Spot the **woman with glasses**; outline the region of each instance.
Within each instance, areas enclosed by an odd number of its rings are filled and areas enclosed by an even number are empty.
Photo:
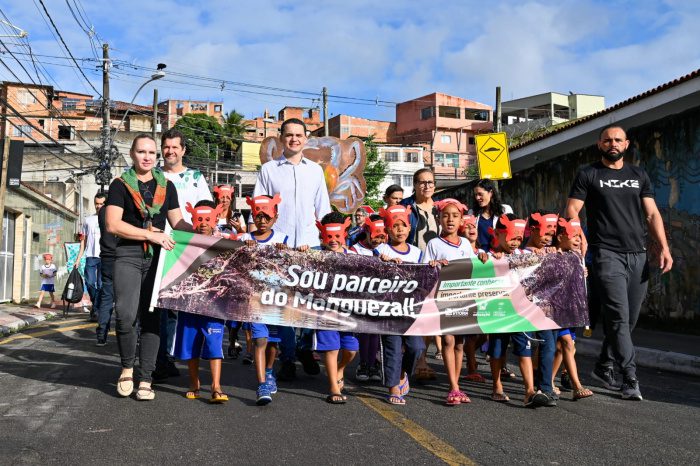
[[[117,341],[120,354],[122,371],[117,382],[117,393],[125,398],[134,391],[133,372],[140,326],[140,375],[136,398],[140,400],[152,400],[156,396],[151,386],[160,340],[160,309],[149,312],[149,304],[154,282],[160,248],[173,249],[174,243],[170,236],[163,232],[167,222],[174,228],[191,231],[191,226],[183,220],[175,187],[155,165],[157,157],[155,140],[150,135],[142,134],[134,139],[130,152],[133,166],[110,184],[106,208],[106,227],[108,232],[118,236],[113,273]]]

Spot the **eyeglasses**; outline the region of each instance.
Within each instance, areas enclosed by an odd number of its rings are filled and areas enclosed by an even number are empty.
[[[430,187],[435,185],[435,182],[433,181],[419,181],[415,184],[426,187]]]

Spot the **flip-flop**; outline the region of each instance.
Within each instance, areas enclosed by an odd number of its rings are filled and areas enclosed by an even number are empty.
[[[195,389],[197,390],[191,390],[189,391],[184,395],[186,399],[194,400],[195,399],[199,399],[200,397],[200,389]]]
[[[404,372],[403,377],[405,378],[405,382],[402,384],[400,384],[398,388],[399,388],[400,396],[406,396],[410,391],[410,386],[409,381],[408,374]]]
[[[484,383],[487,381],[486,380],[481,374],[477,373],[471,373],[473,374],[468,374],[464,376],[464,379],[468,381],[475,382]]]
[[[330,404],[345,404],[346,402],[346,398],[341,394],[328,394],[326,398],[326,402]]]
[[[582,389],[574,390],[573,393],[572,398],[574,401],[577,400],[589,397],[594,395],[594,394],[591,390],[584,387],[580,388]]]
[[[459,397],[460,402],[464,404],[472,403],[471,402],[471,400],[467,394],[461,391],[458,391],[457,393]]]
[[[387,398],[386,399],[387,403],[394,405],[405,405],[406,401],[403,396],[400,395],[390,394],[385,397]]]
[[[130,396],[133,392],[134,386],[133,381],[133,377],[120,377],[117,382],[117,392],[120,396],[125,397]],[[126,387],[121,387],[123,383]]]
[[[460,395],[459,397],[459,392],[454,390],[449,392],[446,398],[445,404],[448,406],[455,406],[461,404]]]
[[[510,401],[510,399],[505,393],[501,392],[502,393],[492,393],[491,400],[497,402],[502,403],[506,403]]]
[[[229,399],[227,395],[222,392],[218,391],[213,391],[211,397],[209,401],[210,404],[221,404],[226,402],[230,400]]]

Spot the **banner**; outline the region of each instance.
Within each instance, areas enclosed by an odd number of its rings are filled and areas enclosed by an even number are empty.
[[[152,306],[231,320],[318,329],[339,330],[363,333],[415,335],[471,334],[531,331],[589,325],[583,269],[579,256],[573,253],[539,255],[527,254],[481,263],[477,258],[454,261],[440,269],[424,264],[399,264],[382,261],[375,257],[317,251],[301,252],[270,247],[247,247],[243,243],[174,230],[175,248],[170,251],[161,251]]]

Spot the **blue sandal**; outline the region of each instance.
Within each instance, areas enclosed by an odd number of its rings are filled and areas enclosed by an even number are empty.
[[[405,405],[406,403],[405,398],[400,395],[391,394],[387,395],[386,400],[389,404],[396,405]]]
[[[402,384],[398,386],[400,394],[402,397],[407,395],[410,391],[410,386],[409,381],[408,374],[404,372],[403,376],[405,377],[405,382]]]

